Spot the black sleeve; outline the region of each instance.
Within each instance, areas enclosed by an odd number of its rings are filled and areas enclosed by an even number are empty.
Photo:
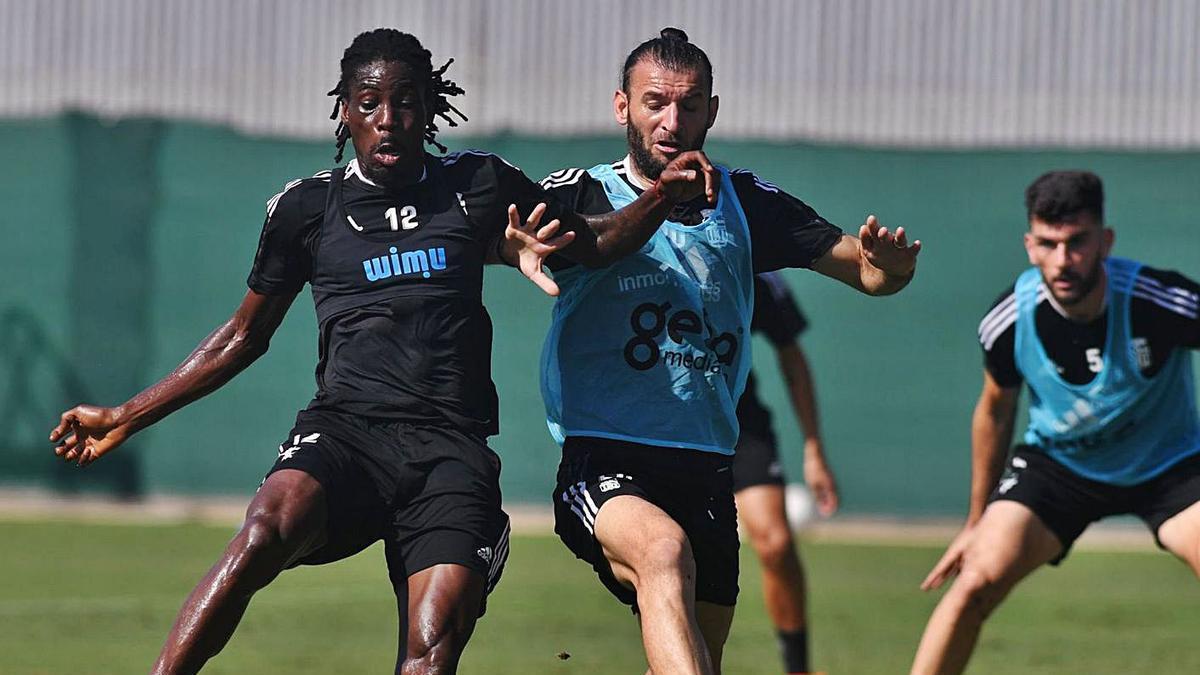
[[[539,183],[542,187],[571,210],[584,215],[601,215],[614,211],[602,184],[584,169],[574,168],[561,170],[550,174]]]
[[[312,256],[324,209],[324,198],[328,182],[320,179],[306,179],[292,183],[267,203],[267,213],[247,285],[252,291],[265,295],[285,295],[298,293],[312,276]]]
[[[807,204],[745,170],[733,170],[731,179],[746,216],[751,235],[754,272],[767,272],[784,268],[811,267],[812,263],[829,251],[842,235],[841,229],[829,223]]]
[[[1145,302],[1134,302],[1131,311],[1134,325],[1147,327],[1161,343],[1189,349],[1200,349],[1200,284],[1177,272],[1142,267],[1132,290],[1133,297]]]
[[[793,343],[807,328],[808,322],[783,278],[776,272],[757,274],[754,280],[754,309],[751,326],[752,332],[763,332],[775,346],[783,346]]]
[[[980,343],[984,353],[984,368],[1001,387],[1010,388],[1019,386],[1023,380],[1023,376],[1017,368],[1015,360],[1015,337],[1017,312],[1014,288],[1011,287],[1000,296],[980,322],[978,334]]]
[[[582,215],[602,215],[614,210],[601,183],[583,169],[572,168],[553,172],[541,181],[540,185],[567,208]],[[574,266],[574,262],[559,254],[554,254],[547,259],[546,264],[552,271],[558,271]]]
[[[515,204],[522,219],[526,218],[539,203],[547,203],[547,210],[542,219],[543,224],[562,218],[571,210],[550,195],[541,186],[531,180],[519,169],[494,154],[470,151],[458,163],[473,169],[463,197],[467,212],[481,228],[480,236],[489,241],[502,235],[507,224],[507,209],[510,204]]]

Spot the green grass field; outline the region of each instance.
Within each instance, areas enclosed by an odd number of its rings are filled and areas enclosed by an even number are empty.
[[[147,670],[185,594],[220,552],[232,529],[206,526],[117,526],[38,522],[0,524],[0,673],[133,673]],[[1040,571],[999,610],[986,629],[970,673],[1200,673],[1200,586],[1183,566],[1166,554],[1076,552],[1062,569]],[[505,576],[475,634],[461,669],[464,673],[637,673],[645,669],[636,627],[628,611],[609,598],[587,569],[550,536],[515,537]],[[395,610],[379,547],[336,565],[289,571],[256,598],[232,643],[205,671],[213,673],[391,673],[395,646]],[[936,595],[922,595],[915,586],[941,551],[933,548],[807,543],[803,547],[811,585],[814,666],[833,674],[904,673]],[[777,673],[778,662],[771,630],[764,615],[754,558],[743,548],[742,599],[726,653],[725,673]]]

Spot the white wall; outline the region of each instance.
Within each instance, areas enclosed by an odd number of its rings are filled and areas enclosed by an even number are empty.
[[[435,65],[454,56],[450,75],[468,91],[460,106],[472,119],[466,129],[474,135],[504,130],[538,134],[612,133],[610,102],[624,55],[664,25],[682,26],[711,56],[723,105],[716,133],[729,137],[795,138],[880,145],[967,146],[1200,147],[1200,0],[656,0],[501,0],[0,0],[0,116],[31,117],[77,108],[113,115],[161,115],[221,123],[268,135],[315,137],[332,134],[326,91],[336,82],[339,55],[358,31],[385,24],[415,33],[434,53]]]

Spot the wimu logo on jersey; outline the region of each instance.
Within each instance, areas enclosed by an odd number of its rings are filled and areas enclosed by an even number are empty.
[[[425,278],[431,278],[431,271],[446,270],[446,258],[445,249],[441,247],[400,252],[396,247],[390,247],[388,255],[375,257],[363,261],[364,272],[367,280],[372,282],[396,276],[419,274]]]
[[[667,366],[681,367],[719,374],[723,367],[733,365],[739,346],[738,338],[734,333],[724,332],[717,335],[715,329],[705,323],[697,313],[687,308],[671,313],[671,303],[667,302],[660,304],[649,302],[636,306],[630,316],[630,322],[635,335],[625,344],[624,356],[627,363],[636,370],[643,371],[648,370],[661,363]],[[707,351],[690,351],[684,336],[701,334],[706,328],[713,337],[703,340]],[[680,350],[663,351],[656,340],[665,331],[669,339],[680,346]]]

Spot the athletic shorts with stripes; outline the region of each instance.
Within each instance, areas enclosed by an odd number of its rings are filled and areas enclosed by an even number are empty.
[[[401,589],[411,575],[438,564],[458,564],[469,568],[484,577],[488,594],[499,581],[509,550],[509,518],[501,508],[500,459],[482,439],[449,426],[420,425],[327,411],[302,411],[287,438],[280,444],[278,457],[267,475],[290,468],[306,472],[323,486],[328,511],[327,540],[321,547],[294,563],[312,565],[329,563],[352,555],[383,539],[389,575],[394,586]]]
[[[656,505],[681,526],[690,543],[697,571],[696,600],[727,606],[735,606],[738,593],[738,551],[737,518],[732,489],[732,457],[715,453],[644,445],[629,442],[585,437],[567,437],[554,493],[555,532],[577,557],[589,563],[607,589],[617,598],[637,611],[637,593],[616,579],[594,533],[596,517],[606,502],[617,496],[632,495]]]

